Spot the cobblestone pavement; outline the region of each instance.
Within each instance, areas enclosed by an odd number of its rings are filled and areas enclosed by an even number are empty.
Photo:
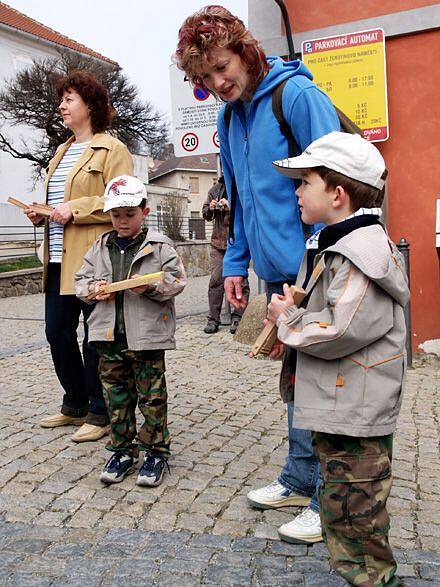
[[[309,547],[279,542],[276,527],[292,519],[296,508],[260,511],[248,508],[245,497],[248,490],[275,480],[287,452],[285,410],[276,390],[279,366],[268,361],[247,359],[246,348],[233,342],[227,328],[212,336],[203,334],[204,317],[187,315],[206,311],[206,278],[197,278],[179,302],[178,338],[178,350],[167,353],[167,373],[170,396],[170,430],[173,437],[171,469],[160,488],[137,488],[131,475],[120,484],[104,487],[97,478],[106,459],[105,440],[77,445],[71,442],[72,427],[44,430],[37,425],[40,418],[59,409],[60,392],[43,334],[41,295],[0,300],[0,316],[27,320],[0,319],[1,414],[0,421],[0,585],[218,585],[325,586],[341,585],[340,579],[329,573],[326,551],[322,544]],[[440,481],[438,411],[439,365],[431,361],[419,361],[416,369],[409,371],[407,389],[398,427],[393,462],[395,481],[389,505],[392,516],[391,540],[399,563],[399,571],[407,586],[440,585],[440,515],[439,511]]]

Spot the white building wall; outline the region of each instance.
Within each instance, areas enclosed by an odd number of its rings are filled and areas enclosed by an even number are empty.
[[[189,192],[188,198],[189,200],[189,215],[191,212],[198,213],[201,218],[201,211],[203,204],[207,197],[208,191],[212,187],[217,176],[215,171],[196,171],[176,170],[178,171],[171,172],[163,176],[153,180],[154,184],[164,186],[188,190]],[[191,177],[199,177],[199,192],[195,194],[189,191]]]
[[[42,179],[35,184],[32,177],[32,164],[26,160],[15,159],[9,154],[0,151],[0,225],[10,224],[15,226],[18,220],[22,220],[22,225],[30,222],[21,214],[17,215],[10,205],[4,203],[10,195],[27,202],[42,201],[44,197],[44,188]],[[3,91],[7,80],[14,78],[19,70],[31,64],[33,59],[53,57],[57,56],[56,47],[30,36],[0,25],[0,87]],[[17,145],[22,141],[30,143],[38,139],[38,131],[27,126],[11,127],[0,120],[0,126],[5,135],[14,140]]]

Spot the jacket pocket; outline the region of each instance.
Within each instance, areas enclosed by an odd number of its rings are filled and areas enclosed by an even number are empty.
[[[321,492],[322,507],[321,511],[326,527],[336,531],[340,531],[354,539],[360,539],[371,536],[376,533],[382,534],[384,530],[388,530],[389,520],[384,504],[390,492],[392,482],[391,471],[391,464],[388,455],[383,452],[378,454],[363,454],[355,456],[341,453],[333,455],[320,454],[321,470],[325,481],[325,485]],[[366,439],[372,444],[372,448],[379,448],[375,439]]]
[[[91,173],[95,172],[98,173],[102,173],[103,171],[104,165],[103,167],[103,162],[93,158],[83,165],[81,169],[85,172],[87,173]]]
[[[359,371],[363,371],[365,382],[363,404],[363,417],[373,425],[386,423],[395,417],[400,407],[402,396],[402,386],[405,368],[404,353],[400,353],[375,361],[370,361],[366,364],[356,360],[354,357],[350,357],[350,361],[357,364]]]
[[[298,353],[297,366],[295,382],[295,406],[316,410],[334,411],[336,407],[336,385],[339,373],[339,360],[331,361],[317,360],[315,357],[309,356],[304,353]]]

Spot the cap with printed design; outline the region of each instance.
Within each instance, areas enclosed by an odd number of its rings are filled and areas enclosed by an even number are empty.
[[[135,207],[140,205],[143,200],[147,200],[147,193],[146,188],[142,181],[135,177],[127,175],[122,175],[114,178],[107,183],[104,194],[104,207],[103,211],[106,212],[114,208],[129,207]]]

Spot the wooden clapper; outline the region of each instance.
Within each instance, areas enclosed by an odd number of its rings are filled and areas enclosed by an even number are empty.
[[[269,323],[262,329],[255,340],[255,325],[258,325],[258,330],[267,314],[267,309],[266,294],[261,294],[252,299],[243,315],[236,333],[233,340],[247,344],[252,344],[251,351],[255,357],[260,354],[265,355],[269,355],[277,339],[277,329],[276,325]],[[306,294],[302,288],[295,286],[289,286],[294,299],[295,305],[300,305]],[[249,338],[252,337],[253,343]]]
[[[45,217],[49,217],[53,211],[53,207],[46,204],[35,203],[29,204],[23,202],[17,199],[12,197],[8,197],[7,202],[16,206],[24,210],[25,209],[29,208],[38,214]]]
[[[104,285],[96,292],[90,293],[87,297],[88,300],[93,300],[98,294],[106,294],[119,291],[154,283],[156,284],[164,280],[164,271],[142,275],[138,277],[111,283]]]

